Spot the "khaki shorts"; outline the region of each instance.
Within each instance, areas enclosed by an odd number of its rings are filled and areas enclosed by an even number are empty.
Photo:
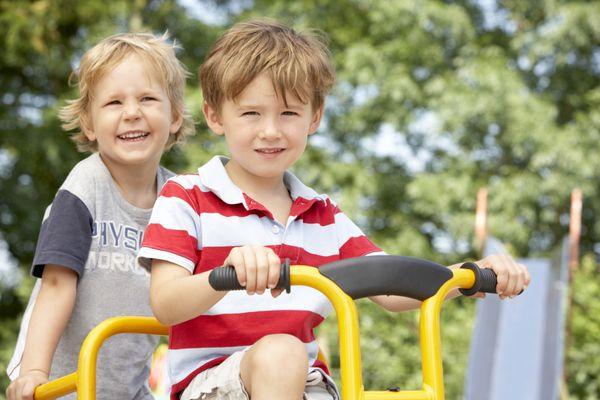
[[[246,392],[240,377],[240,366],[245,351],[243,350],[234,353],[221,364],[202,372],[194,378],[183,392],[180,398],[182,400],[249,400],[249,396]],[[312,370],[308,375],[305,389],[304,400],[340,400],[339,394],[332,379],[319,370]]]

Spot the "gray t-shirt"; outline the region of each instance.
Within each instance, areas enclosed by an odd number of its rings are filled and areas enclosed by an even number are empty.
[[[41,277],[45,264],[57,264],[74,270],[79,276],[76,299],[72,315],[56,349],[51,368],[51,379],[66,375],[76,370],[79,350],[84,339],[91,329],[107,318],[120,315],[152,315],[149,303],[149,273],[135,262],[135,257],[141,243],[143,232],[151,214],[151,209],[140,209],[127,202],[122,196],[99,154],[95,153],[76,165],[60,188],[50,207],[46,210],[37,245],[32,270],[34,276]],[[151,356],[159,337],[150,335],[121,334],[108,339],[100,350],[98,360],[97,399],[152,399],[147,383]],[[31,297],[22,323],[16,350],[8,370],[10,377],[17,377],[30,315],[39,289],[39,280]],[[173,173],[161,167],[157,172],[157,191]]]

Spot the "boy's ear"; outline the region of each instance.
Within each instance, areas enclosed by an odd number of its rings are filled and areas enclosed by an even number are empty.
[[[309,129],[309,133],[307,134],[311,135],[315,133],[318,129],[323,115],[324,109],[324,104],[322,104],[318,109],[314,111],[313,115]]]
[[[89,115],[85,115],[87,116],[82,116],[81,121],[81,129],[84,134],[88,140],[92,142],[96,140],[96,135],[93,129],[93,125],[91,121],[90,120]]]
[[[175,134],[181,127],[183,123],[183,114],[181,113],[177,113],[174,117],[171,123],[169,131],[171,134]]]
[[[224,135],[224,130],[222,121],[218,111],[212,107],[205,101],[203,104],[203,112],[208,126],[215,134],[220,135]]]

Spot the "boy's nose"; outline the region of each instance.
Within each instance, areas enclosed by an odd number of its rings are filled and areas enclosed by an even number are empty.
[[[128,102],[125,104],[123,117],[127,120],[136,120],[140,118],[141,114],[140,107],[139,109],[139,104],[136,102]]]
[[[259,134],[259,138],[262,139],[266,140],[279,138],[281,136],[281,132],[275,121],[266,121],[265,125],[264,125]]]

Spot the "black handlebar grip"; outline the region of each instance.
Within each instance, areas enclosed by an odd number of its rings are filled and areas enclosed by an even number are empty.
[[[497,276],[495,272],[491,269],[480,269],[480,281],[481,283],[479,291],[487,293],[496,293],[497,280]]]
[[[468,289],[458,289],[462,294],[466,296],[471,296],[479,292],[496,293],[497,277],[495,273],[492,269],[484,269],[480,268],[474,263],[470,262],[466,262],[459,268],[464,268],[472,270],[475,275],[475,279],[474,283],[472,287]]]
[[[239,284],[234,266],[221,266],[213,269],[209,275],[209,283],[213,289],[220,291],[243,290],[246,288]],[[287,293],[290,293],[290,260],[286,258],[283,264],[281,264],[280,275],[276,288],[281,288],[285,289]]]

